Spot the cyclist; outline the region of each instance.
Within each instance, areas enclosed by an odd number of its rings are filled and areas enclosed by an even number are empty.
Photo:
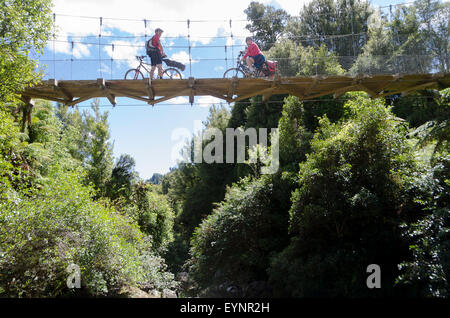
[[[156,67],[158,68],[158,75],[161,80],[163,73],[162,62],[162,58],[165,56],[163,48],[160,41],[160,38],[163,32],[163,30],[158,27],[155,31],[155,35],[149,40],[148,40],[146,45],[147,47],[147,53],[151,59],[151,65],[150,78],[153,79],[154,72]]]
[[[255,71],[253,67],[253,64],[257,70],[258,69],[259,69],[265,61],[265,57],[260,50],[258,46],[253,40],[250,36],[246,38],[247,48],[245,54],[242,58],[242,60],[246,60],[246,62],[251,72]]]

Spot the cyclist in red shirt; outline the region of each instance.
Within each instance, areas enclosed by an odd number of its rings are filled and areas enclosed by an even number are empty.
[[[247,37],[246,39],[247,47],[245,55],[242,58],[242,60],[246,60],[246,62],[249,68],[252,72],[254,71],[253,66],[254,65],[257,69],[260,68],[265,61],[265,58],[258,46],[252,39],[251,37]]]
[[[162,58],[165,56],[163,48],[160,41],[160,38],[163,32],[163,30],[159,28],[158,27],[155,31],[155,35],[148,41],[147,46],[148,44],[148,49],[147,51],[151,59],[151,67],[150,76],[152,80],[153,78],[154,73],[156,66],[158,69],[158,75],[161,80],[163,72],[162,63]]]

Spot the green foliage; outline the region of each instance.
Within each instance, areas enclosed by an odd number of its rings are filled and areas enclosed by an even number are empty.
[[[339,62],[345,69],[349,69],[354,60],[346,58],[352,56],[357,56],[360,52],[365,43],[364,33],[367,32],[367,21],[373,10],[368,1],[362,0],[351,1],[341,0],[318,0],[305,5],[303,9],[300,13],[299,19],[291,19],[286,29],[289,38],[305,46],[317,47],[323,44],[332,53],[339,57]]]
[[[276,9],[272,6],[266,6],[258,2],[252,1],[244,12],[247,16],[247,19],[250,23],[246,25],[246,29],[250,31],[254,35],[253,39],[257,43],[261,50],[267,50],[272,47],[283,33],[289,18],[287,12],[281,9]]]
[[[281,234],[286,225],[287,215],[280,211],[278,201],[274,194],[273,187],[269,178],[262,178],[254,180],[245,177],[238,183],[229,188],[224,200],[218,206],[200,225],[196,230],[192,238],[191,258],[188,263],[190,267],[190,273],[200,289],[215,287],[225,283],[244,284],[256,280],[263,280],[267,277],[265,271],[268,265],[269,255],[282,245],[285,236]],[[204,291],[207,296],[209,291]]]
[[[110,137],[108,121],[108,112],[100,113],[99,100],[95,99],[91,106],[93,114],[86,112],[83,113],[82,131],[84,155],[84,163],[88,173],[87,178],[88,182],[92,182],[96,189],[100,190],[100,195],[106,196],[106,185],[112,175],[113,158],[112,155],[112,146],[109,140]]]
[[[436,113],[434,114],[434,118],[416,129],[412,134],[419,137],[418,145],[422,146],[435,142],[431,159],[439,152],[446,154],[450,153],[450,146],[449,142],[450,130],[449,120],[450,116],[450,89],[441,90],[439,97],[435,99],[436,108]]]
[[[346,104],[348,120],[342,123],[332,124],[324,117],[320,122],[320,126],[311,143],[311,152],[307,156],[307,160],[301,163],[298,175],[299,187],[293,194],[290,215],[290,231],[294,237],[284,252],[274,258],[270,269],[272,283],[279,294],[299,297],[310,296],[338,296],[355,297],[393,295],[396,291],[392,289],[397,272],[396,264],[407,254],[407,249],[400,236],[398,226],[406,214],[418,208],[414,205],[403,204],[412,200],[405,195],[405,184],[410,183],[409,176],[414,169],[411,151],[405,139],[405,132],[396,124],[391,113],[379,99],[373,101],[361,96]],[[373,263],[378,264],[383,268],[382,283],[383,287],[382,291],[372,291],[365,286],[366,267]]]
[[[137,180],[137,173],[135,170],[135,161],[130,155],[126,154],[122,154],[117,160],[112,170],[111,176],[109,181],[107,185],[108,197],[114,200],[124,198],[129,201],[133,191],[133,186]]]
[[[153,245],[156,250],[165,250],[170,242],[173,241],[173,229],[174,213],[165,196],[152,191],[151,191],[147,185],[140,183],[135,188],[133,196],[134,198],[134,206],[131,213],[132,218],[137,222],[142,232],[151,236]]]
[[[309,143],[312,136],[311,132],[307,131],[303,125],[304,115],[305,111],[303,105],[299,101],[297,97],[289,96],[291,97],[286,98],[281,117],[278,126],[280,134],[279,138],[280,148],[279,147],[280,160],[280,164],[283,171],[297,172],[299,163],[306,159],[306,155],[309,150]]]
[[[450,294],[450,286],[449,282],[450,272],[450,213],[448,201],[450,203],[450,156],[438,158],[435,166],[428,173],[424,173],[418,183],[425,195],[420,198],[425,211],[427,211],[427,215],[416,222],[409,225],[404,224],[405,234],[411,241],[410,249],[413,255],[412,260],[402,263],[400,267],[402,272],[398,279],[398,283],[413,287],[419,297],[448,297]]]
[[[305,47],[291,40],[283,39],[278,42],[266,52],[268,58],[278,59],[280,72],[281,72],[282,76],[310,76],[319,74],[336,75],[340,75],[344,73],[344,70],[341,66],[335,54],[330,52],[324,44],[316,48],[311,46]]]
[[[441,72],[449,72],[449,54],[448,50],[450,29],[449,19],[450,13],[450,5],[439,1],[421,0],[410,6],[399,6],[394,13],[390,22],[384,17],[378,14],[372,16],[368,29],[368,40],[351,69],[352,73],[366,74],[381,73],[428,73],[433,72],[437,69]]]
[[[146,181],[149,183],[151,183],[157,185],[161,184],[163,179],[163,175],[159,173],[154,173],[151,178]]]
[[[0,87],[0,107],[5,103],[12,102],[17,98],[16,93],[27,86],[35,84],[40,78],[41,74],[37,72],[38,66],[34,60],[30,59],[30,55],[35,52],[42,53],[50,34],[52,24],[51,15],[51,2],[48,0],[43,0],[29,1],[25,2],[16,0],[0,0],[0,81],[2,84]]]
[[[93,189],[82,185],[82,171],[65,172],[56,166],[49,171],[49,177],[42,190],[33,192],[29,195],[19,195],[15,200],[1,203],[0,226],[1,235],[0,244],[0,282],[4,295],[26,297],[52,297],[73,294],[66,286],[67,274],[65,270],[69,264],[76,264],[80,267],[82,290],[77,292],[89,295],[116,295],[124,285],[134,285],[138,283],[150,284],[158,288],[169,287],[171,279],[170,275],[164,272],[164,265],[160,259],[152,255],[150,245],[136,225],[126,218],[117,214],[112,210],[92,201]]]

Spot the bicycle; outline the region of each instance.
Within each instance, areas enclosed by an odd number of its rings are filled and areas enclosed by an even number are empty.
[[[244,51],[240,51],[240,52],[237,58],[237,63],[236,67],[231,68],[225,71],[223,78],[234,78],[257,77],[272,77],[279,74],[277,67],[277,61],[267,61],[269,60],[264,61],[262,65],[258,68],[257,68],[252,72],[244,61],[241,60],[241,58],[244,54]]]
[[[144,79],[144,75],[141,70],[143,68],[149,75],[151,70],[146,67],[151,67],[151,65],[143,61],[143,59],[147,56],[136,56],[136,57],[140,62],[139,66],[138,67],[133,69],[129,69],[125,74],[124,78],[125,80],[130,79],[135,80],[140,79]],[[182,79],[182,75],[176,68],[170,67],[163,71],[163,79]]]

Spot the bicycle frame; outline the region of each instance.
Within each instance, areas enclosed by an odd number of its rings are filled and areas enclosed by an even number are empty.
[[[250,70],[246,62],[242,61],[241,62],[241,58],[244,54],[243,50],[242,52],[241,50],[237,58],[237,63],[236,68],[242,71],[245,75],[247,77],[251,74]]]
[[[141,67],[149,74],[150,74],[150,70],[145,67],[145,65],[152,67],[151,66],[151,65],[147,63],[146,64],[143,60],[144,57],[145,59],[145,56],[137,56],[137,59],[139,59],[140,63],[138,67],[135,68],[139,71],[141,71]],[[136,72],[134,80],[135,78],[136,80],[138,76],[138,72],[137,74]]]

